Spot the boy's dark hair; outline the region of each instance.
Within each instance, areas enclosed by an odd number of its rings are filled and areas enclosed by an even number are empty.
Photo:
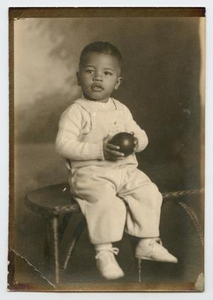
[[[79,65],[81,65],[84,59],[87,54],[92,52],[108,54],[113,56],[117,59],[120,66],[121,68],[122,62],[122,56],[119,50],[113,45],[108,42],[97,41],[87,45],[82,51],[80,56],[80,60]]]

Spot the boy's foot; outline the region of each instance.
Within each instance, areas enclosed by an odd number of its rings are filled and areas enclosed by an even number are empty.
[[[101,275],[106,279],[110,280],[117,279],[124,276],[124,273],[118,264],[114,256],[114,254],[118,255],[119,250],[118,248],[114,248],[113,247],[109,248],[101,249],[101,250],[97,252],[95,259],[96,257],[96,265]]]
[[[163,247],[162,243],[160,239],[161,238],[157,238],[145,239],[145,238],[140,240],[136,248],[136,250],[135,254],[136,258],[147,260],[151,260],[155,261],[164,262],[177,263],[178,261],[176,257],[169,253],[167,249]]]

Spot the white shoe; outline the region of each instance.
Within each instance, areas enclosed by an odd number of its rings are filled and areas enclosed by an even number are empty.
[[[150,239],[141,239],[137,245],[135,254],[136,258],[147,260],[151,260],[155,261],[164,262],[177,263],[178,261],[176,257],[169,253],[167,249],[163,247],[162,243],[160,239],[161,238],[154,238]]]
[[[111,248],[102,249],[99,251],[98,252],[95,258],[96,258],[96,265],[101,275],[106,279],[110,280],[117,279],[124,276],[124,273],[118,264],[114,256],[114,254],[118,255],[119,250],[120,249],[116,248],[111,247]]]

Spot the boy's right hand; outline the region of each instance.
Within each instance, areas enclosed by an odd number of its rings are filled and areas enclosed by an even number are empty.
[[[108,135],[103,141],[103,152],[105,160],[115,161],[124,159],[124,153],[123,153],[119,151],[120,147],[109,143],[110,138]]]

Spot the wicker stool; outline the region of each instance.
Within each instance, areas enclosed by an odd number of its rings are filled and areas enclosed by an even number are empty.
[[[39,213],[43,218],[45,225],[45,238],[44,253],[46,258],[48,258],[51,270],[54,275],[53,279],[55,283],[60,283],[60,269],[67,269],[68,262],[74,249],[76,243],[86,226],[86,222],[83,215],[75,230],[69,245],[67,254],[64,262],[61,264],[59,260],[60,258],[59,247],[63,234],[72,215],[80,212],[80,208],[70,194],[69,185],[66,183],[49,186],[30,192],[26,197],[25,202],[27,207],[33,211]],[[174,201],[174,203],[181,206],[193,222],[200,239],[202,246],[203,244],[203,236],[195,211],[182,201],[177,201],[176,199],[184,195],[203,192],[203,190],[193,190],[191,191],[180,191],[162,194],[164,199],[163,204],[168,201]],[[138,282],[141,282],[141,259],[138,259]]]
[[[44,252],[44,256],[49,260],[48,263],[51,269],[51,273],[54,274],[53,280],[56,284],[60,282],[60,270],[61,270],[59,250],[59,245],[66,227],[70,219],[73,214],[80,213],[80,209],[78,205],[71,196],[68,184],[64,183],[63,184],[53,185],[38,189],[27,194],[25,201],[26,206],[33,211],[39,213],[43,218],[45,226],[45,235]],[[83,231],[86,226],[85,217],[84,219],[83,215],[81,220],[77,226],[72,240],[72,245],[73,247]]]

